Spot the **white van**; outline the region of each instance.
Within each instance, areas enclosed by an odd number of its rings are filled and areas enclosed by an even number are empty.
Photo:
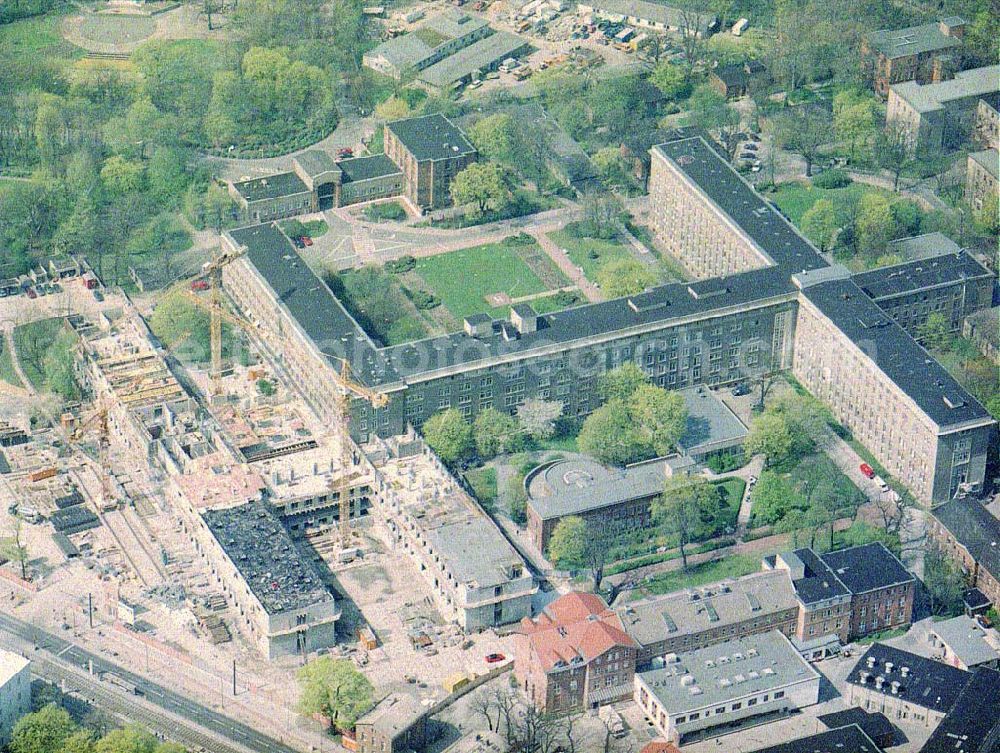
[[[871,480],[877,485],[881,492],[889,492],[890,488],[886,481],[877,475]]]

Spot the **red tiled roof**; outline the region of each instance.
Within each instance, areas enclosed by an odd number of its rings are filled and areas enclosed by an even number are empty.
[[[641,751],[641,753],[680,753],[679,749],[672,743],[660,741],[653,741],[646,745]]]
[[[547,671],[562,663],[569,664],[576,660],[588,662],[615,647],[636,647],[635,643],[624,631],[624,627],[618,615],[611,611],[600,597],[592,594],[572,593],[558,598],[550,604],[536,620],[526,620],[522,622],[522,632],[526,634],[533,653],[537,656],[543,670]]]

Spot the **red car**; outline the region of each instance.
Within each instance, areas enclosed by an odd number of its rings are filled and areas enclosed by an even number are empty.
[[[490,653],[485,658],[486,663],[490,664],[503,662],[507,659],[504,654],[500,653]]]
[[[310,236],[301,236],[300,241],[306,246],[312,246],[313,242]]]
[[[37,298],[37,294],[34,289],[29,287],[26,291],[26,294],[29,299],[35,299]]]
[[[342,159],[351,158],[353,157],[353,149],[348,147],[337,149],[337,157]]]
[[[196,280],[191,282],[191,290],[196,291],[204,291],[209,289],[209,283],[205,280]]]
[[[874,470],[869,464],[865,463],[861,463],[859,468],[863,475],[872,480],[876,475]]]

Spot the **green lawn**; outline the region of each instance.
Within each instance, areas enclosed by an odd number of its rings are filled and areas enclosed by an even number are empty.
[[[845,222],[848,206],[859,199],[862,194],[873,192],[882,194],[891,199],[898,198],[895,194],[880,188],[860,183],[854,183],[846,187],[833,189],[824,189],[800,182],[787,182],[779,185],[774,193],[768,196],[794,224],[799,224],[803,215],[820,199],[827,199],[832,202],[841,222]]]
[[[576,236],[565,230],[561,230],[547,234],[551,240],[567,251],[568,255],[575,265],[582,268],[587,279],[596,283],[596,276],[600,267],[611,260],[630,256],[629,249],[616,239],[607,240],[581,237]]]
[[[21,368],[33,386],[37,389],[45,388],[46,378],[43,369],[43,360],[46,351],[64,325],[64,320],[60,318],[51,318],[17,326],[14,330],[13,336]]]
[[[303,223],[307,231],[307,234],[312,238],[316,238],[325,234],[329,230],[327,223],[323,220],[311,220]]]
[[[733,510],[734,517],[738,514],[746,484],[743,479],[736,477],[732,477],[716,483],[716,485],[722,489],[727,503]]]
[[[466,473],[465,477],[471,488],[475,497],[485,509],[491,509],[495,503],[497,498],[497,477],[496,470],[491,467],[472,470]]]
[[[0,49],[5,53],[12,53],[20,59],[37,63],[50,62],[60,59],[74,60],[83,56],[83,51],[62,39],[60,32],[60,25],[64,17],[60,14],[49,14],[21,20],[0,26]]]
[[[685,588],[696,587],[728,578],[740,577],[759,570],[762,555],[732,555],[721,559],[690,566],[687,572],[681,569],[660,574],[652,578],[644,588],[633,591],[634,598],[641,598],[647,592],[651,594],[664,594]],[[692,552],[696,547],[691,547]]]
[[[486,244],[417,260],[415,271],[424,281],[430,290],[440,297],[444,306],[458,319],[477,313],[491,313],[501,316],[507,307],[492,307],[486,300],[486,295],[503,292],[514,298],[543,292],[548,289],[542,281],[519,256],[515,249],[503,244]]]
[[[6,346],[6,339],[0,338],[0,380],[17,387],[23,387],[22,383],[14,369],[10,351]]]

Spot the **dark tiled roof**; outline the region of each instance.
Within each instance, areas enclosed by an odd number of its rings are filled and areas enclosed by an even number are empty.
[[[792,582],[799,598],[806,604],[811,604],[829,599],[848,595],[850,592],[838,578],[831,568],[824,562],[810,549],[798,549],[793,552],[802,562],[805,566],[805,576]]]
[[[982,667],[975,672],[945,717],[925,744],[919,753],[997,753],[1000,749],[1000,672]]]
[[[882,749],[857,725],[852,725],[811,735],[755,751],[754,753],[882,753]]]
[[[954,538],[966,548],[977,562],[995,578],[1000,578],[1000,521],[978,502],[967,500],[952,500],[933,509],[932,513],[948,530]]]
[[[692,137],[657,145],[653,148],[671,160],[738,226],[777,264],[785,269],[786,274],[828,266],[818,252],[772,205],[767,202],[722,159],[702,138]]]
[[[944,712],[950,709],[972,676],[969,672],[899,649],[875,642],[846,677],[849,684],[866,687],[869,691],[900,699],[908,703],[932,710]],[[880,690],[876,688],[876,679],[879,675],[885,679]],[[897,694],[892,693],[892,682],[899,682]],[[892,672],[887,671],[886,662],[892,663]],[[874,658],[874,667],[869,666],[869,657]],[[908,668],[907,676],[903,677],[903,667]],[[865,683],[861,681],[863,673],[867,673]]]
[[[295,172],[287,172],[235,183],[233,184],[237,191],[249,202],[278,198],[303,193],[308,193],[309,189]]]
[[[343,174],[344,182],[355,182],[402,173],[400,168],[390,159],[382,153],[375,155],[344,160],[337,163]]]
[[[896,735],[896,728],[883,713],[870,713],[859,707],[853,707],[845,710],[817,716],[818,720],[831,729],[836,729],[852,725],[857,725],[873,740]]]
[[[908,572],[899,560],[881,542],[825,553],[822,557],[823,561],[834,571],[840,581],[854,594],[863,593],[876,589],[913,581],[915,577]]]
[[[922,411],[942,428],[965,422],[989,421],[989,414],[951,375],[886,314],[851,280],[831,280],[802,288],[802,294],[813,304],[852,342],[859,346],[879,369],[919,406]]]
[[[386,123],[386,128],[391,131],[414,156],[418,161],[446,159],[473,152],[474,148],[459,129],[440,113]]]
[[[295,155],[294,160],[305,173],[313,177],[315,177],[325,172],[336,171],[338,167],[337,163],[331,155],[325,151],[318,149],[311,149]]]
[[[871,297],[876,300],[898,296],[929,288],[958,282],[964,280],[990,277],[990,272],[978,262],[963,251],[957,254],[950,254],[914,261],[861,273],[853,277],[854,282]]]

